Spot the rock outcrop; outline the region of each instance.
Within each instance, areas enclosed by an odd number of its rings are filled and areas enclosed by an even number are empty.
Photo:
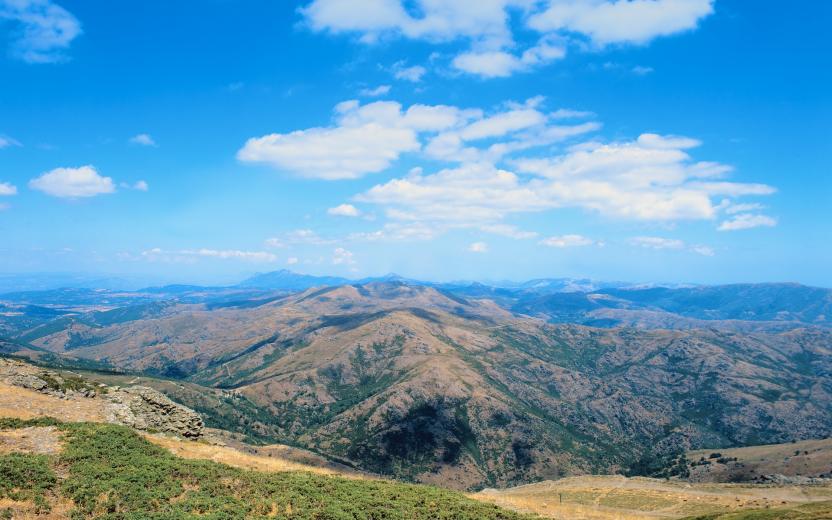
[[[198,438],[202,436],[204,427],[202,419],[196,412],[171,400],[156,390],[142,386],[133,386],[108,392],[107,398],[110,402],[108,409],[113,421],[141,430],[171,433],[187,438]]]
[[[198,413],[171,400],[160,392],[144,386],[134,386],[123,388],[92,382],[77,374],[46,369],[13,359],[0,358],[0,382],[32,390],[66,400],[80,400],[93,399],[99,402],[104,415],[109,422],[126,425],[139,430],[168,433],[191,439],[201,438],[204,428],[202,419]]]

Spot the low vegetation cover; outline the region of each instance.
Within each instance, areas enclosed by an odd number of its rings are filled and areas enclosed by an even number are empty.
[[[267,518],[334,520],[416,519],[521,520],[528,517],[469,499],[458,493],[433,487],[315,475],[301,472],[263,473],[246,471],[211,462],[179,459],[164,449],[150,443],[128,428],[119,426],[87,423],[60,424],[66,443],[60,456],[52,457],[14,454],[0,459],[0,495],[15,500],[32,500],[46,507],[45,495],[60,495],[74,502],[73,518],[128,519],[204,518],[209,519]],[[40,425],[43,421],[5,421],[4,427],[21,427]],[[55,476],[54,467],[60,467],[66,476],[60,483]]]
[[[719,513],[697,516],[684,519],[685,520],[827,520],[832,519],[832,502],[824,501],[825,502],[810,503],[792,507],[772,509],[759,509],[740,511],[728,513]]]
[[[19,453],[0,454],[0,499],[4,498],[16,501],[33,501],[37,513],[49,510],[46,494],[57,484],[57,478],[50,465],[47,456]]]

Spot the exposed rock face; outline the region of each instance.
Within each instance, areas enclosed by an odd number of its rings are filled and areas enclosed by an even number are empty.
[[[109,422],[126,425],[140,430],[164,432],[194,439],[202,436],[204,427],[202,419],[196,412],[171,400],[161,393],[153,389],[141,386],[135,386],[126,388],[110,387],[89,381],[76,374],[53,371],[15,360],[0,358],[0,381],[67,400],[94,399],[99,402]]]
[[[179,435],[186,438],[198,438],[202,436],[204,427],[202,419],[196,412],[171,400],[156,390],[141,386],[134,386],[113,391],[107,394],[110,405],[108,409],[113,421],[141,430],[157,431]]]

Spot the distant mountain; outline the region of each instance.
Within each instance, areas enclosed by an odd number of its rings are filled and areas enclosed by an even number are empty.
[[[765,283],[671,288],[665,287],[635,288],[608,288],[596,292],[544,293],[529,291],[515,293],[502,303],[515,312],[540,317],[555,323],[577,323],[596,326],[636,326],[644,328],[684,329],[710,327],[744,330],[767,328],[799,327],[809,325],[832,327],[832,290],[785,283]]]
[[[305,290],[313,287],[342,285],[351,283],[351,280],[340,277],[318,276],[299,274],[286,269],[282,270],[265,273],[257,274],[245,280],[238,285],[239,287],[265,289],[296,290]]]

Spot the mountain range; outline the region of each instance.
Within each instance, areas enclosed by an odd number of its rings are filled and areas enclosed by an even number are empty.
[[[829,326],[831,290],[788,284],[733,285],[710,287],[650,287],[606,286],[549,281],[508,288],[478,284],[428,284],[398,279],[330,284],[285,272],[259,276],[238,286],[217,288],[174,286],[130,292],[83,291],[12,294],[0,298],[8,310],[0,318],[5,351],[47,361],[75,362],[167,378],[178,383],[163,385],[176,399],[204,413],[209,424],[238,429],[254,440],[285,443],[310,449],[333,460],[381,474],[464,489],[501,486],[583,473],[644,473],[690,449],[739,446],[832,436],[832,330]]]

